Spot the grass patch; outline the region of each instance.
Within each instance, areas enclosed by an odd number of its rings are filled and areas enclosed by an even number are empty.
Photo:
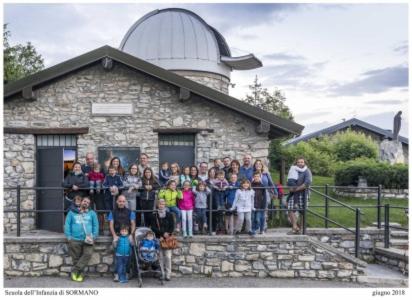
[[[377,205],[377,199],[363,199],[359,198],[338,196],[333,193],[329,194],[334,198],[342,202],[355,208],[359,208],[364,215],[361,215],[361,227],[372,226],[372,223],[377,221],[377,208],[363,208],[359,206],[372,205]],[[336,205],[341,207],[329,207],[329,218],[334,221],[339,223],[347,227],[355,227],[355,212],[329,200],[329,206]],[[311,194],[308,208],[313,211],[323,216],[325,215],[325,211],[324,207],[325,203],[324,197],[313,192]],[[403,209],[390,208],[390,222],[395,222],[399,223],[404,227],[408,227],[408,220]],[[307,222],[308,227],[324,227],[325,223],[326,222],[322,219],[309,213]],[[327,184],[332,185],[334,184],[332,177],[313,176],[313,186],[323,186]],[[408,207],[408,200],[396,199],[382,199],[382,205],[389,204],[396,206]],[[280,227],[288,226],[287,221],[272,220],[268,225],[275,227]],[[276,171],[272,173],[275,182],[279,182],[279,175]],[[381,221],[384,222],[384,208],[381,208]],[[337,226],[329,222],[329,227],[333,228]],[[325,189],[321,188],[315,188],[323,193]],[[323,206],[321,207],[313,207],[315,206]]]

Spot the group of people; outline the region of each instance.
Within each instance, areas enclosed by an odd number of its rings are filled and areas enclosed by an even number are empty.
[[[68,189],[67,198],[72,201],[66,219],[65,233],[68,238],[70,252],[75,264],[72,275],[73,280],[79,281],[83,279],[82,270],[90,257],[90,245],[86,241],[90,239],[94,240],[103,228],[105,219],[109,222],[109,229],[116,247],[115,254],[115,279],[126,282],[123,270],[130,261],[131,250],[126,250],[133,245],[133,235],[137,224],[151,228],[157,239],[164,239],[181,232],[184,238],[191,238],[194,233],[205,233],[210,223],[212,234],[238,234],[243,230],[250,235],[263,234],[267,227],[267,209],[269,204],[280,196],[282,188],[273,181],[267,167],[259,158],[252,163],[252,156],[244,155],[242,166],[237,159],[232,160],[228,157],[221,159],[215,159],[210,169],[205,161],[196,166],[185,166],[181,168],[177,163],[162,163],[157,177],[150,166],[148,154],[142,153],[138,164],[131,164],[126,173],[118,157],[112,158],[106,172],[95,162],[93,153],[87,153],[86,164],[74,163],[72,172],[65,179],[63,186]],[[298,158],[288,173],[288,186],[290,191],[288,197],[289,218],[292,224],[292,233],[299,233],[300,228],[294,211],[303,209],[308,195],[307,189],[311,182],[311,174],[303,158]],[[165,269],[166,280],[170,280],[171,268],[171,249],[160,249],[161,267]],[[109,211],[109,214],[97,214],[90,209],[91,197],[96,209]]]

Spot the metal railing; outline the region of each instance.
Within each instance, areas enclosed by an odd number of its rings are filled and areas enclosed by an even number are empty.
[[[389,247],[390,241],[390,228],[397,228],[390,225],[390,209],[408,209],[408,207],[398,206],[392,206],[388,204],[382,206],[382,187],[364,187],[369,190],[376,189],[377,193],[376,205],[357,205],[356,207],[343,203],[330,195],[330,188],[363,189],[359,187],[345,187],[327,185],[323,186],[313,186],[309,188],[309,191],[323,197],[324,201],[324,205],[312,205],[308,208],[305,201],[303,209],[293,209],[300,212],[302,216],[302,233],[306,235],[307,223],[307,213],[308,213],[320,219],[324,220],[324,227],[329,229],[329,223],[333,224],[350,232],[355,235],[355,256],[358,257],[359,253],[360,235],[361,219],[361,215],[364,215],[360,208],[376,208],[377,214],[377,227],[381,229],[381,209],[384,209],[384,241],[385,247]],[[16,235],[21,237],[21,213],[67,213],[68,209],[52,210],[26,209],[21,210],[21,190],[66,190],[62,187],[22,187],[19,185],[15,187],[4,187],[4,190],[16,190],[16,209],[4,209],[4,212],[16,213]],[[330,218],[329,213],[329,208],[347,209],[355,213],[355,228],[352,229]],[[212,234],[213,222],[213,213],[220,213],[230,211],[226,209],[213,209],[213,188],[209,196],[208,221],[209,234]],[[282,208],[280,204],[279,207],[262,209],[257,209],[257,211],[262,210],[270,212],[284,212],[290,210],[287,208]],[[141,214],[141,222],[144,218],[143,214],[146,212],[152,212],[155,210],[143,210],[139,209],[134,212]],[[324,207],[324,216],[310,209],[311,208],[320,208]],[[94,210],[98,213],[107,213],[111,210]],[[324,192],[320,192],[315,188],[323,188]],[[113,207],[115,207],[115,196],[113,196]],[[272,189],[275,187],[263,187],[263,189]],[[399,229],[406,230],[408,228],[397,227]],[[91,188],[82,188],[81,190],[88,190]],[[291,187],[284,187],[285,191]],[[331,201],[336,205],[330,205]],[[63,209],[65,200],[63,198]]]

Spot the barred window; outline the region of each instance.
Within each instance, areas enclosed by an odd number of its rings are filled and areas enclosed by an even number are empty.
[[[37,146],[47,147],[62,146],[67,146],[65,147],[72,146],[76,147],[76,135],[37,135]]]
[[[159,145],[162,146],[194,146],[194,135],[188,135],[190,134],[185,135],[163,134],[159,136]]]

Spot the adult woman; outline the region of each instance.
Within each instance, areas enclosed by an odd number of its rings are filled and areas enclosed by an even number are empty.
[[[157,179],[154,175],[153,170],[148,167],[144,169],[142,180],[142,186],[140,190],[140,206],[142,210],[154,210],[155,208],[155,203],[156,193],[160,186]],[[144,219],[143,223],[147,226],[150,216],[152,213],[151,211],[143,212]]]
[[[113,166],[115,168],[118,175],[123,178],[125,174],[125,170],[124,169],[121,165],[121,162],[119,157],[113,157],[110,162],[110,166]]]
[[[256,172],[260,172],[261,174],[261,184],[265,187],[267,203],[267,208],[270,204],[272,199],[274,199],[278,195],[276,186],[273,181],[267,167],[263,163],[260,159],[257,159],[253,165],[253,169],[254,173]],[[267,225],[267,211],[265,211],[265,222],[264,227],[266,231]]]
[[[169,178],[169,182],[170,180],[174,180],[176,183],[178,187],[180,183],[180,170],[179,165],[175,162],[170,165],[171,174]]]
[[[308,189],[312,181],[312,174],[310,170],[307,166],[307,163],[303,157],[296,158],[296,160],[294,165],[290,168],[288,175],[288,186],[290,186],[290,192],[292,194],[288,201],[288,212],[290,220],[292,224],[292,234],[299,234],[300,229],[303,223],[303,219],[300,217],[300,227],[297,224],[297,218],[295,214],[297,208],[301,214],[303,209],[305,209],[308,196]]]
[[[78,161],[73,164],[72,172],[69,173],[64,180],[64,181],[61,186],[68,189],[67,197],[71,200],[75,199],[73,198],[78,195],[82,197],[85,196],[85,190],[81,190],[89,187],[89,182],[87,176],[82,172],[81,165]],[[68,207],[69,203],[65,203],[65,209]]]
[[[216,174],[215,167],[214,169],[213,167],[208,170],[208,179],[207,177],[206,183],[208,187],[211,187],[212,183],[212,181],[216,178]]]
[[[192,186],[197,186],[197,184],[198,184],[200,180],[198,176],[199,171],[198,170],[197,166],[193,165],[194,166],[191,166],[190,170],[190,174],[191,182]]]
[[[124,187],[127,188],[123,193],[127,199],[128,207],[130,210],[135,211],[136,209],[136,198],[138,193],[138,189],[140,189],[142,185],[142,183],[138,169],[138,168],[137,164],[133,164],[129,167],[129,171],[123,179]]]
[[[238,177],[238,181],[239,179],[239,173],[240,167],[240,163],[239,161],[235,159],[236,160],[232,160],[228,174],[229,174],[228,178],[230,179],[231,174],[236,174]]]
[[[155,234],[158,239],[167,239],[172,236],[175,229],[175,224],[174,219],[171,213],[166,210],[165,200],[159,199],[158,201],[157,210],[151,215],[149,225],[152,230]],[[160,249],[160,265],[165,274],[165,280],[170,281],[171,273],[172,251],[171,249]]]

